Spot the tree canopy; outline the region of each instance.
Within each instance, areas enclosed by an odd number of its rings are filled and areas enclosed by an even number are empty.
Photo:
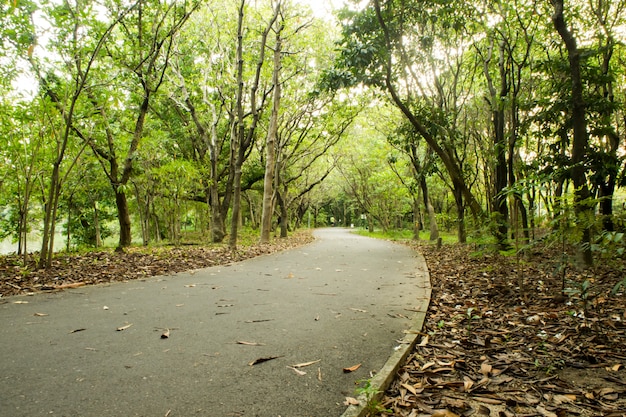
[[[548,236],[576,244],[585,263],[590,264],[611,244],[611,255],[624,256],[625,201],[624,46],[626,3],[620,0],[560,1],[432,1],[396,0],[346,1],[333,17],[317,17],[307,5],[294,1],[197,0],[189,1],[137,0],[133,2],[86,0],[51,2],[19,0],[0,4],[1,152],[4,163],[0,169],[0,236],[15,239],[19,255],[37,250],[39,266],[49,266],[61,236],[66,250],[113,243],[120,251],[135,243],[147,244],[164,241],[179,245],[191,232],[207,242],[226,242],[235,251],[241,227],[256,229],[262,242],[304,225],[331,225],[389,229],[427,229],[436,241],[440,231],[455,230],[459,240],[490,236],[500,250]],[[35,248],[27,238],[35,232],[42,238]]]

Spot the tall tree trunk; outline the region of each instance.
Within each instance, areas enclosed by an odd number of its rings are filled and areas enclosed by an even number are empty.
[[[262,112],[265,97],[262,97],[261,103],[257,105],[262,66],[265,62],[265,52],[267,41],[267,37],[277,18],[281,7],[279,1],[276,5],[273,16],[262,33],[259,48],[259,57],[257,62],[255,76],[250,89],[250,116],[252,120],[247,128],[245,125],[243,105],[243,25],[245,0],[242,0],[239,10],[237,56],[237,67],[236,72],[238,85],[236,103],[237,132],[231,145],[234,151],[235,161],[233,183],[233,196],[231,230],[229,238],[229,247],[232,251],[237,249],[237,245],[239,222],[241,215],[241,189],[242,167],[246,159],[246,154],[254,139],[256,128]]]
[[[454,188],[453,192],[456,206],[457,214],[457,235],[459,243],[466,243],[467,239],[467,235],[465,221],[465,209],[464,194],[460,186],[454,183]]]
[[[123,251],[125,247],[131,246],[132,237],[131,234],[131,222],[127,199],[125,192],[118,187],[115,191],[115,196],[118,219],[118,223],[120,228],[119,241],[116,251]]]
[[[586,114],[586,106],[583,95],[583,83],[581,71],[581,53],[577,46],[577,41],[566,25],[564,17],[564,0],[552,0],[555,11],[552,17],[554,26],[562,39],[568,52],[571,82],[571,118],[573,129],[573,138],[571,152],[571,177],[575,188],[574,201],[578,225],[582,230],[582,256],[584,263],[588,266],[593,265],[593,256],[591,250],[591,219],[593,215],[593,207],[589,201],[591,195],[588,187],[584,163],[588,150],[588,136]]]
[[[420,182],[420,187],[422,191],[423,200],[428,214],[429,220],[429,234],[430,232],[429,241],[436,241],[439,237],[439,233],[434,208],[431,202],[428,187],[425,176],[422,174]]]
[[[277,148],[276,144],[281,95],[281,85],[280,76],[281,72],[282,44],[281,33],[284,26],[281,23],[276,31],[276,42],[274,50],[273,90],[273,102],[266,142],[266,160],[264,178],[264,185],[261,226],[261,230],[260,243],[269,243],[272,229],[272,220],[274,209],[274,203],[275,195],[274,186],[276,171]]]

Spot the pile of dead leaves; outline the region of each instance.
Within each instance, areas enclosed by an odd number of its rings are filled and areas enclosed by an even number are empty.
[[[25,265],[22,258],[12,255],[0,257],[0,296],[6,296],[45,291],[52,291],[88,285],[130,280],[160,275],[166,275],[218,265],[223,265],[261,255],[279,251],[309,243],[313,238],[309,231],[299,231],[284,239],[274,239],[268,244],[260,244],[242,247],[233,252],[225,244],[207,247],[182,246],[178,247],[132,248],[122,253],[110,250],[80,254],[58,254],[53,260],[51,268],[45,269],[36,269],[35,258]]]
[[[625,262],[605,260],[593,269],[582,272],[568,265],[562,253],[548,248],[537,249],[523,257],[481,252],[470,246],[445,246],[439,250],[432,246],[422,245],[419,249],[425,256],[430,270],[433,294],[421,339],[378,406],[381,415],[408,416],[535,416],[552,417],[575,416],[626,416],[626,296],[622,288],[615,289],[615,285],[624,279]]]

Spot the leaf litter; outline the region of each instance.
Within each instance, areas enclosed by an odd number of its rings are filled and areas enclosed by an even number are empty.
[[[447,245],[439,250],[429,245],[420,245],[418,249],[427,259],[432,285],[432,296],[426,319],[418,342],[380,401],[380,409],[390,410],[375,415],[390,415],[404,417],[441,416],[533,416],[556,417],[626,416],[626,302],[624,294],[611,294],[615,284],[624,278],[623,263],[600,262],[593,269],[584,271],[569,267],[565,274],[567,286],[582,285],[586,280],[592,282],[592,294],[585,298],[580,292],[562,293],[564,275],[557,276],[561,254],[551,248],[535,248],[522,259],[477,250],[469,245]]]
[[[274,239],[268,244],[258,244],[239,248],[236,252],[230,250],[226,244],[205,246],[169,246],[145,248],[141,247],[127,248],[123,253],[110,250],[71,254],[62,253],[56,254],[49,269],[37,269],[37,256],[32,256],[24,266],[22,256],[13,255],[0,255],[0,293],[1,297],[39,292],[60,291],[89,285],[132,280],[191,271],[212,266],[223,265],[307,244],[314,240],[310,231],[301,230],[293,233],[288,238]],[[188,288],[193,288],[194,284],[185,283]],[[26,305],[27,301],[21,301],[17,303]]]

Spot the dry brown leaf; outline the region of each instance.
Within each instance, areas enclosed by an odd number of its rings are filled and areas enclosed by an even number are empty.
[[[129,328],[134,325],[131,323],[126,325],[125,325],[117,328],[116,331],[123,331]]]
[[[292,366],[285,366],[288,368],[292,370],[297,374],[301,376],[306,375],[306,372],[304,371],[299,370]]]
[[[424,347],[428,345],[429,341],[429,337],[427,334],[426,337],[425,335],[417,346],[422,347]]]
[[[492,370],[492,366],[485,362],[484,361],[481,365],[481,373],[487,377]]]
[[[360,404],[358,400],[352,397],[346,397],[345,402],[344,400],[344,405],[348,406],[353,405],[358,405]]]
[[[536,408],[537,412],[541,413],[539,414],[545,417],[558,417],[558,415],[554,413],[549,411],[542,406],[538,405]]]
[[[238,344],[252,346],[265,346],[265,344],[256,342],[239,341],[235,342]]]
[[[58,285],[56,285],[52,288],[59,290],[60,289],[69,289],[81,287],[86,285],[86,283],[84,282],[77,282],[73,283],[70,283]]]
[[[48,314],[42,313],[35,313],[34,316],[41,317],[49,316]]]
[[[576,401],[576,395],[570,394],[565,395],[559,394],[555,394],[552,399],[555,404],[558,405],[565,403],[572,403]]]
[[[269,357],[259,358],[252,361],[247,364],[250,366],[252,366],[269,361],[279,358],[283,357],[281,356],[271,356]]]
[[[436,365],[436,362],[432,361],[432,362],[425,363],[421,368],[422,372],[423,371],[431,367]]]
[[[343,368],[343,372],[346,373],[354,372],[360,368],[362,364],[360,362],[359,364],[349,367],[347,367]]]
[[[417,395],[417,390],[412,385],[408,384],[401,384],[402,388],[403,387],[414,395]]]
[[[168,329],[167,329],[160,335],[161,339],[165,339],[169,338],[170,334],[170,330]]]
[[[76,329],[70,332],[70,334],[84,331],[87,329],[85,328],[78,328],[80,329]]]
[[[467,392],[472,388],[475,382],[470,378],[468,376],[464,376],[464,391]]]
[[[293,365],[290,365],[294,368],[299,368],[308,366],[321,362],[321,358],[320,360],[318,360],[302,363],[297,364]]]
[[[487,397],[480,396],[476,396],[471,398],[475,399],[473,400],[480,402],[493,405],[499,405],[504,403],[504,401],[503,400]]]
[[[437,410],[433,413],[431,417],[460,417],[460,416],[446,409],[447,410]]]

